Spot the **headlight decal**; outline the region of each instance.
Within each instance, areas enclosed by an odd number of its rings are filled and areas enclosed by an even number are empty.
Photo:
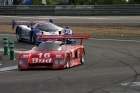
[[[64,60],[62,58],[61,60],[55,59],[54,61],[54,65],[64,65]]]
[[[60,60],[59,63],[61,65],[65,64],[64,63],[64,60]]]
[[[28,61],[26,60],[19,60],[18,62],[20,66],[27,66]]]
[[[60,61],[56,60],[54,61],[55,65],[58,65],[60,63],[58,62]]]

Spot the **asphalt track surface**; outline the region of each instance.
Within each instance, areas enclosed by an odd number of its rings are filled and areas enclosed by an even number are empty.
[[[139,39],[135,38],[132,39],[134,40],[128,40],[130,39],[125,40],[125,38],[107,39],[99,39],[90,37],[92,38],[88,41],[84,41],[84,45],[86,50],[86,59],[84,64],[69,69],[59,70],[35,69],[37,70],[20,71],[16,70],[4,71],[0,72],[0,93],[140,93],[140,60],[140,43]],[[7,37],[11,40],[15,42],[15,49],[18,50],[26,50],[31,49],[34,45],[28,43],[22,42],[17,42],[15,36],[7,35],[1,35],[0,38],[0,46],[3,46],[2,42],[2,38],[6,36]],[[16,65],[16,61],[15,63],[10,61],[12,65]]]
[[[35,69],[37,70],[20,71],[16,70],[6,71],[0,72],[0,89],[1,93],[139,93],[140,91],[139,87],[139,83],[140,77],[139,79],[140,69],[140,59],[139,54],[140,56],[140,50],[139,45],[140,47],[140,41],[135,40],[131,40],[103,39],[99,39],[91,38],[90,40],[86,41],[83,43],[85,47],[86,51],[86,60],[84,64],[69,69],[59,70]],[[15,36],[3,35],[4,36],[8,36],[9,40],[13,40],[15,43],[15,49],[18,50],[26,50],[31,49],[34,45],[23,42],[17,42]],[[16,63],[9,61],[12,65],[16,65]],[[2,36],[0,38],[0,42],[2,42]]]

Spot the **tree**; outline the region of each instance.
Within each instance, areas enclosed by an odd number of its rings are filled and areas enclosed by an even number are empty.
[[[47,0],[46,6],[47,5],[54,5],[55,4],[54,0]]]
[[[41,0],[32,0],[34,6],[35,5],[41,5]]]
[[[140,0],[129,0],[129,3],[132,4],[140,4]]]

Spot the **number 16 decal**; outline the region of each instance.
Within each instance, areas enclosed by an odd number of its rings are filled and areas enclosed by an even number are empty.
[[[41,57],[46,58],[50,58],[50,53],[43,53],[45,54],[42,53],[37,54],[39,55],[39,58],[43,58]]]

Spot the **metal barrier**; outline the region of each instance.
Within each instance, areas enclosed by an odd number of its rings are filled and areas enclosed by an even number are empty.
[[[127,5],[129,4],[124,4],[120,5],[63,5],[49,6],[45,6],[41,5],[37,6],[29,5],[31,6],[25,5],[20,5],[14,6],[16,5],[10,6],[0,6],[0,15],[39,15],[48,16],[46,15],[53,16],[91,16],[96,15],[94,16],[99,15],[140,15],[140,4],[133,4]]]
[[[94,11],[94,15],[140,15],[140,5],[135,5],[131,4],[133,5],[96,5]]]
[[[40,6],[42,5],[38,6],[29,5],[31,6],[23,5],[16,5],[18,6],[13,5],[11,6],[0,6],[0,15],[54,15],[55,11],[55,6]]]
[[[72,5],[66,6],[68,5],[58,6],[59,5],[55,6],[55,15],[60,16],[58,15],[65,16],[63,15],[76,16],[82,16],[86,15],[90,16],[93,15],[94,9],[94,5],[88,5],[90,6],[86,5]]]

